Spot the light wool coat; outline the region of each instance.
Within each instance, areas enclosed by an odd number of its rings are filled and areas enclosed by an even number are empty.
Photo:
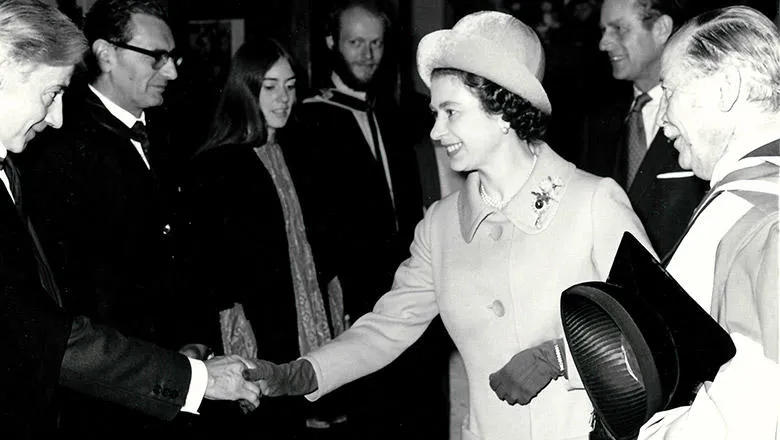
[[[488,376],[503,367],[517,352],[563,335],[559,309],[560,292],[579,282],[606,279],[623,232],[628,230],[649,248],[647,237],[623,190],[611,179],[601,178],[579,171],[544,144],[539,147],[538,160],[526,184],[501,212],[488,207],[480,198],[478,173],[471,173],[463,190],[433,204],[417,227],[409,258],[398,268],[392,290],[382,297],[371,313],[365,315],[336,340],[305,356],[315,368],[320,389],[307,396],[312,401],[340,386],[388,365],[419,337],[438,313],[463,357],[469,380],[470,408],[463,435],[464,439],[502,440],[587,438],[592,407],[584,390],[574,388],[563,378],[553,381],[528,406],[511,406],[500,400],[489,387]],[[409,390],[409,399],[415,399],[414,390]]]

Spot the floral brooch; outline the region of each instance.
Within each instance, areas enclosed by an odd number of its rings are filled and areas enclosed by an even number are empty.
[[[535,226],[537,229],[541,229],[548,212],[551,206],[552,202],[559,202],[560,194],[564,185],[560,178],[548,176],[539,183],[539,191],[532,191],[531,193],[535,196],[535,200],[533,203],[533,210],[536,215]]]

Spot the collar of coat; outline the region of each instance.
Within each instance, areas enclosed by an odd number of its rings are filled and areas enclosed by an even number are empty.
[[[470,173],[458,198],[459,225],[465,242],[470,243],[483,221],[491,215],[503,216],[517,228],[527,234],[538,234],[546,230],[556,213],[560,203],[564,196],[576,168],[558,155],[545,143],[541,143],[537,149],[538,156],[536,164],[531,174],[517,194],[506,204],[502,210],[498,211],[483,202],[479,190],[479,175],[475,172]]]

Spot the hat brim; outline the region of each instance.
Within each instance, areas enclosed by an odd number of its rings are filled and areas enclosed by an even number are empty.
[[[433,32],[423,37],[418,45],[417,58],[418,72],[423,82],[430,88],[432,71],[438,68],[454,68],[484,77],[527,100],[535,107],[547,114],[551,114],[551,103],[540,81],[521,61],[519,56],[510,52],[498,42],[488,40],[472,34],[465,34],[456,30],[448,29]]]

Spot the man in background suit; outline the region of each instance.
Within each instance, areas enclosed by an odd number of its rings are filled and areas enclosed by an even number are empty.
[[[580,167],[599,175],[613,178],[624,187],[658,255],[663,258],[673,247],[680,237],[694,209],[706,192],[706,183],[689,172],[681,169],[677,162],[678,154],[671,142],[658,128],[657,117],[661,94],[660,81],[660,57],[666,43],[678,24],[680,12],[674,0],[605,0],[602,6],[600,24],[603,34],[598,47],[609,56],[614,79],[631,82],[633,91],[618,89],[614,99],[608,99],[585,118]]]
[[[165,181],[169,178],[166,139],[157,133],[165,130],[148,110],[163,104],[163,93],[169,81],[176,80],[180,60],[164,9],[153,0],[98,0],[87,12],[84,27],[90,50],[86,57],[88,82],[77,80],[64,98],[64,128],[40,137],[27,164],[29,208],[55,272],[63,287],[63,303],[68,309],[91,317],[98,323],[112,326],[130,336],[149,340],[170,348],[177,348],[192,341],[174,341],[172,325],[185,306],[174,303],[173,236],[172,185]],[[62,416],[63,429],[74,431],[123,431],[161,425],[154,419],[74,393],[65,397],[67,404]]]
[[[0,115],[0,182],[0,331],[0,343],[3,348],[0,364],[0,420],[3,432],[16,438],[38,438],[56,428],[59,385],[163,419],[171,419],[180,411],[197,412],[202,399],[247,399],[255,406],[259,403],[257,386],[241,379],[246,362],[237,357],[215,358],[202,362],[139,340],[127,338],[110,328],[92,324],[88,318],[74,315],[62,308],[60,292],[34,230],[23,208],[20,175],[14,163],[29,141],[48,126],[59,128],[62,124],[62,96],[75,66],[81,59],[86,47],[82,33],[54,7],[37,0],[6,0],[0,3]],[[24,198],[25,206],[32,200]]]

